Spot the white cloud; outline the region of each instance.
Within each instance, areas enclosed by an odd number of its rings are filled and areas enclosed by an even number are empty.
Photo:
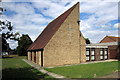
[[[117,23],[115,24],[114,25],[115,28],[120,28],[120,23]]]
[[[118,30],[107,31],[101,30],[90,30],[85,32],[84,31],[84,36],[90,39],[92,43],[97,43],[101,41],[99,40],[102,40],[106,35],[113,36],[118,36]]]
[[[18,47],[18,42],[13,40],[7,40],[7,41],[9,44],[10,48],[14,49],[14,47],[15,49],[17,45]]]
[[[41,11],[44,15],[49,16],[53,18],[55,18],[65,11],[65,10],[68,8],[63,5],[64,4],[59,3],[61,4],[57,3],[53,3],[50,1],[42,1],[40,2],[35,2],[34,1],[33,6]]]
[[[95,2],[83,2],[85,3],[81,3],[80,9],[81,13],[89,13],[91,14],[88,19],[82,20],[81,23],[81,29],[83,33],[86,36],[84,37],[88,37],[94,44],[94,42],[98,42],[104,37],[107,35],[115,36],[118,35],[118,30],[114,29],[116,30],[111,30],[111,28],[115,28],[111,25],[113,24],[107,23],[113,20],[117,20],[118,18],[118,3],[116,2],[99,2],[101,3]],[[114,25],[115,26],[118,24]]]
[[[33,14],[34,13],[34,9],[33,6],[32,8],[30,4],[26,3],[14,3],[4,2],[3,5],[3,9],[5,6],[5,8],[15,12],[19,14],[24,14],[22,15],[27,14]]]
[[[107,2],[119,2],[119,0],[2,0],[2,2],[37,2],[46,1],[59,2],[64,2],[73,1],[76,2],[74,1],[78,2],[76,1],[85,2],[102,2],[100,1]]]
[[[90,20],[89,19],[97,17],[98,17],[96,21],[95,22],[95,23],[100,24],[104,24],[110,21],[118,18],[118,3],[116,2],[100,2],[99,4],[96,2],[89,2],[81,4],[81,5],[80,9],[81,7],[80,11],[82,14],[82,12],[87,13],[93,13],[93,17],[92,15],[87,21],[88,21],[88,20],[90,21],[94,21],[92,20]]]
[[[92,26],[91,26],[87,23],[85,21],[81,20],[80,24],[81,22],[80,26],[80,30],[85,31],[91,29]]]
[[[84,20],[81,20],[81,23],[80,28],[82,31],[85,37],[89,37],[92,42],[98,42],[106,35],[117,35],[117,30],[110,31],[111,25],[106,25],[109,21],[114,20],[118,18],[118,4],[117,2],[118,0],[111,1],[111,0],[91,0],[90,1],[86,0],[50,0],[40,0],[34,1],[36,0],[29,0],[33,3],[32,4],[26,3],[6,3],[2,4],[8,9],[15,12],[16,14],[12,16],[3,16],[4,19],[8,19],[8,20],[12,21],[15,28],[14,31],[17,31],[21,33],[28,34],[29,34],[32,40],[34,41],[37,37],[42,31],[49,22],[54,19],[65,11],[77,2],[80,1],[80,13],[92,13],[92,15],[90,15],[88,19]],[[39,12],[37,14],[35,11],[36,8]],[[19,0],[17,1],[13,0],[9,0],[15,2],[19,2]],[[118,25],[116,24],[113,26],[115,27]],[[28,1],[26,0],[26,2],[30,2]],[[64,5],[69,4],[66,6]],[[53,18],[48,18],[51,17]],[[25,2],[24,0],[23,2]]]

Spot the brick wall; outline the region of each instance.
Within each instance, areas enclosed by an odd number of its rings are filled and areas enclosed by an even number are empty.
[[[114,46],[109,46],[108,48],[110,53],[109,56],[110,59],[117,59],[117,55],[119,54],[117,48],[119,46],[116,45],[112,45]]]
[[[86,62],[86,43],[85,39],[81,33],[80,36],[80,62],[82,63]]]
[[[80,62],[80,47],[79,43],[80,44],[79,40],[80,38],[79,34],[80,34],[79,30],[79,26],[77,22],[79,19],[79,5],[77,5],[67,18],[58,30],[54,35],[52,38],[45,47],[44,50],[44,54],[43,52],[44,58],[43,56],[44,61],[43,59],[44,63],[43,61],[45,67],[52,66],[62,65],[69,64],[79,64]]]

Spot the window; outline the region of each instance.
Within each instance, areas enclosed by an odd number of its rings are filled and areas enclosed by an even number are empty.
[[[106,56],[107,52],[105,49],[105,54]]]
[[[108,50],[109,49],[105,48],[105,59],[108,59]]]
[[[93,56],[91,56],[91,60],[95,60],[95,57]]]
[[[103,60],[103,56],[100,56],[100,59]]]
[[[86,51],[86,61],[90,61],[90,48],[87,48]]]
[[[104,58],[104,49],[102,47],[100,50],[100,59],[103,60]]]
[[[93,51],[95,50],[91,51],[91,55],[95,55],[95,51]]]
[[[87,48],[86,51],[90,51],[90,48]]]
[[[89,56],[86,56],[86,60],[89,61]]]
[[[95,59],[95,48],[92,48],[91,51],[91,60],[94,61]]]
[[[90,51],[86,51],[86,55],[89,55]]]
[[[104,49],[100,49],[100,55],[103,55]]]
[[[107,59],[107,56],[105,56],[105,59]]]

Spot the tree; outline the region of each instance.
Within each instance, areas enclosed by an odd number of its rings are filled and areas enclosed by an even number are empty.
[[[85,38],[86,42],[86,44],[90,44],[90,40],[87,38]]]
[[[6,52],[10,52],[8,51],[11,50],[9,46],[9,43],[7,43],[8,38],[9,40],[13,40],[18,41],[19,39],[20,34],[17,32],[13,32],[12,29],[13,31],[13,27],[10,21],[4,22],[6,21],[1,21],[0,19],[0,32],[4,30],[6,31],[2,32],[2,51]]]
[[[24,35],[26,34],[22,34],[22,35],[18,41],[18,43],[17,52],[19,56],[23,56],[27,55],[27,50],[29,46],[33,43],[31,39],[28,34]]]
[[[18,32],[13,32],[13,27],[11,22],[7,20],[0,20],[0,32],[2,32],[2,39],[1,37],[2,41],[2,51],[9,52],[10,49],[9,44],[8,42],[7,44],[7,41],[8,39],[17,41],[18,40],[20,35],[19,34]],[[0,15],[2,15],[3,11],[7,11],[5,10],[1,7],[0,8]]]
[[[5,39],[3,37],[2,40],[2,51],[9,51],[10,49],[9,45]]]

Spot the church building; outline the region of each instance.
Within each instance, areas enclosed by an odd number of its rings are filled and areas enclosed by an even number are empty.
[[[79,18],[80,18],[79,6],[79,2],[78,2],[69,9],[62,14],[47,25],[46,27],[33,43],[33,45],[32,43],[28,49],[28,60],[29,60],[43,67],[60,66],[60,65],[73,64],[79,64],[85,62],[86,62],[86,43],[84,38],[79,28],[80,28],[80,22]]]

